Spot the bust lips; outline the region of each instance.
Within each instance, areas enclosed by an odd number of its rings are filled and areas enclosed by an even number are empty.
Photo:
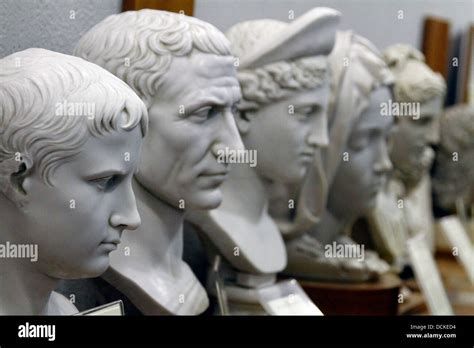
[[[210,170],[204,170],[200,175],[199,173],[199,177],[204,176],[204,177],[209,176],[213,176],[226,175],[229,173],[229,169],[226,167],[224,168],[222,168]]]
[[[300,153],[300,158],[301,158],[303,162],[308,162],[310,163],[315,160],[314,159],[315,152],[314,151],[310,152],[309,151],[305,151]]]
[[[313,162],[315,158],[316,148],[311,147],[307,147],[302,150],[302,151],[298,153],[298,156],[305,166]]]
[[[102,247],[104,247],[106,249],[111,249],[110,251],[116,250],[121,242],[121,241],[120,237],[114,236],[109,236],[101,242],[99,246]],[[121,233],[120,231],[120,233],[119,236]]]
[[[381,190],[383,186],[385,181],[383,178],[380,178],[376,180],[371,184],[369,191],[370,190],[371,193],[376,194]]]
[[[118,244],[112,243],[101,243],[99,247],[103,249],[108,252],[111,252],[117,249],[118,248]]]
[[[209,174],[203,174],[199,175],[197,179],[198,181],[198,185],[202,188],[216,188],[223,184],[227,178],[229,173],[225,172],[219,172],[221,173]]]

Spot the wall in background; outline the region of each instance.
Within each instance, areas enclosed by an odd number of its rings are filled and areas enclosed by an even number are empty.
[[[298,16],[314,6],[327,6],[337,9],[343,13],[341,28],[354,30],[369,39],[382,49],[395,42],[405,42],[420,48],[423,19],[426,14],[441,16],[451,21],[451,34],[455,37],[467,29],[474,12],[474,0],[297,0],[195,0],[195,16],[209,22],[224,31],[239,21],[261,18],[271,18],[288,21],[289,11],[294,11],[294,15]],[[71,53],[73,47],[84,32],[108,15],[121,11],[122,0],[0,0],[0,57],[31,47],[41,47],[65,53]],[[398,19],[399,10],[403,10],[404,19]],[[71,11],[75,11],[75,18],[71,19]]]
[[[468,31],[469,25],[473,22],[474,6],[474,0],[195,0],[195,16],[211,23],[224,32],[235,24],[241,21],[262,18],[272,18],[284,21],[289,21],[290,10],[295,18],[315,6],[327,6],[338,10],[343,14],[340,29],[345,30],[350,29],[369,39],[381,50],[392,44],[401,42],[409,44],[421,50],[422,44],[424,18],[429,15],[442,17],[450,22],[450,44],[448,61],[452,63],[452,57],[460,56],[460,37]],[[458,68],[448,66],[448,92],[446,100],[447,105],[453,104],[459,97],[456,93],[458,81]]]
[[[81,36],[94,25],[111,14],[121,12],[122,0],[117,0],[0,0],[0,57],[32,47],[44,48],[68,54],[72,53],[73,48]]]
[[[352,29],[371,40],[376,45],[382,49],[393,43],[404,42],[420,48],[423,24],[423,20],[426,15],[433,15],[442,17],[451,21],[451,35],[456,36],[467,29],[469,24],[473,21],[474,5],[474,0],[195,0],[195,16],[199,18],[210,22],[220,29],[224,31],[234,24],[244,20],[263,18],[271,18],[288,21],[289,10],[293,10],[296,17],[315,6],[326,6],[339,10],[343,15],[340,29]],[[403,10],[403,19],[398,19],[399,10]]]

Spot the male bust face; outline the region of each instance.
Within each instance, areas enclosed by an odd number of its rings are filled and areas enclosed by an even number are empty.
[[[339,218],[351,218],[359,216],[374,206],[376,196],[382,188],[387,173],[392,167],[389,157],[387,143],[393,123],[392,117],[380,116],[380,104],[388,101],[391,95],[388,87],[381,87],[372,92],[369,106],[354,123],[346,147],[347,161],[341,161],[332,183],[328,198],[328,210]]]
[[[255,111],[239,114],[237,123],[245,145],[247,149],[257,150],[258,159],[256,169],[260,177],[266,180],[278,182],[282,184],[297,185],[301,183],[309,166],[314,159],[316,154],[320,147],[327,146],[328,142],[327,125],[327,106],[330,89],[328,80],[326,77],[319,86],[311,89],[296,92],[286,98],[264,105]]]
[[[419,118],[405,117],[399,117],[392,136],[393,146],[390,156],[394,166],[400,177],[408,189],[415,187],[430,168],[434,157],[434,152],[431,146],[436,145],[439,141],[439,120],[442,110],[443,100],[441,96],[438,96],[420,104],[420,113]]]
[[[124,229],[135,230],[141,224],[132,187],[132,178],[137,169],[142,139],[147,127],[146,107],[137,95],[121,81],[103,69],[82,59],[41,49],[28,49],[0,60],[0,126],[2,130],[0,137],[0,243],[31,244],[38,247],[38,259],[29,269],[34,276],[37,271],[53,279],[68,279],[99,276],[109,267],[109,252],[116,249]],[[93,105],[94,114],[88,114],[82,105]],[[64,103],[70,106],[66,109],[57,108]]]
[[[80,153],[57,168],[52,179],[54,187],[47,186],[36,170],[25,178],[22,185],[28,202],[22,211],[21,234],[22,242],[38,245],[39,256],[37,266],[43,273],[58,279],[69,279],[100,276],[109,266],[109,253],[116,249],[124,229],[134,230],[141,224],[132,187],[132,178],[137,168],[142,136],[140,127],[131,130],[108,134],[100,138],[90,137],[82,147]],[[129,156],[130,160],[126,160],[125,156]]]
[[[183,57],[174,57],[169,69],[165,74],[152,104],[149,108],[150,124],[149,133],[145,139],[137,180],[153,194],[173,206],[188,209],[212,209],[218,207],[222,201],[221,184],[225,181],[228,171],[227,164],[218,162],[219,151],[227,147],[238,150],[242,148],[241,140],[234,121],[233,110],[241,95],[232,57],[203,53],[194,49],[191,55]]]

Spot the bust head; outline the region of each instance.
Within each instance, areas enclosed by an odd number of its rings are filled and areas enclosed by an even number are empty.
[[[374,207],[377,194],[382,188],[387,174],[392,168],[388,151],[388,139],[393,121],[392,117],[384,117],[380,115],[380,104],[386,102],[391,96],[391,91],[387,86],[383,86],[371,91],[369,105],[354,123],[351,130],[345,149],[345,157],[348,161],[342,160],[336,172],[328,197],[327,209],[335,216],[342,218],[358,217]]]
[[[457,199],[462,199],[465,205],[474,204],[474,144],[473,140],[474,134],[474,110],[471,106],[461,104],[446,109],[440,120],[440,141],[436,150],[436,156],[432,180],[436,203],[441,207],[449,211],[454,211],[455,203]]]
[[[258,156],[257,174],[266,180],[292,185],[301,182],[309,165],[313,159],[318,148],[327,145],[326,107],[329,94],[329,84],[327,70],[327,57],[320,56],[309,58],[304,58],[291,62],[280,62],[272,64],[253,70],[242,71],[237,74],[242,89],[243,101],[238,107],[239,111],[236,115],[238,127],[246,148],[257,150]]]
[[[446,87],[445,81],[439,73],[435,73],[425,64],[423,54],[411,46],[403,44],[397,44],[387,48],[384,52],[384,59],[395,76],[394,95],[394,101],[398,103],[413,103],[416,110],[419,104],[419,114],[396,117],[397,126],[393,133],[393,147],[391,153],[391,159],[394,165],[395,174],[405,185],[408,190],[414,188],[431,166],[434,155],[431,145],[436,144],[439,140],[439,117],[442,111]]]
[[[387,140],[394,118],[380,115],[381,105],[391,99],[391,86],[393,78],[377,49],[364,38],[347,32],[340,32],[330,59],[335,75],[329,116],[330,130],[330,144],[325,154],[325,166],[330,186],[327,205],[327,210],[340,220],[351,219],[361,215],[374,205],[376,195],[381,189],[387,173],[392,169],[388,154]],[[343,64],[346,56],[350,60],[348,65]]]
[[[171,205],[178,207],[183,199],[186,208],[209,209],[217,207],[222,200],[220,186],[226,178],[227,164],[217,162],[219,150],[226,147],[238,149],[242,146],[232,113],[234,106],[240,99],[240,90],[228,42],[224,35],[211,25],[195,18],[169,12],[150,10],[135,11],[112,15],[98,24],[82,37],[75,50],[75,54],[102,66],[126,82],[143,100],[147,106],[150,118],[150,131],[144,142],[137,180],[151,193]]]
[[[96,277],[108,269],[109,253],[116,248],[124,229],[135,230],[140,223],[131,182],[137,168],[142,138],[147,130],[147,112],[143,103],[127,85],[103,69],[82,59],[41,49],[28,49],[0,59],[0,220],[2,225],[0,240],[20,244],[33,244],[38,246],[38,262],[34,265],[38,271],[56,279]]]
[[[329,94],[329,75],[327,57],[333,45],[337,15],[333,12],[324,13],[329,9],[314,9],[303,16],[309,17],[321,10],[320,19],[327,15],[324,29],[320,28],[321,32],[326,30],[326,37],[318,44],[319,35],[315,33],[313,55],[301,56],[301,51],[293,46],[298,38],[280,48],[285,54],[271,51],[261,55],[263,61],[259,64],[245,65],[239,69],[237,76],[241,86],[243,98],[236,114],[236,122],[246,148],[258,151],[258,163],[256,170],[259,176],[265,180],[286,185],[298,185],[302,180],[319,147],[326,146],[328,141],[327,134],[326,111]],[[287,30],[291,24],[272,20],[255,20],[240,23],[232,27],[226,34],[232,45],[232,50],[242,61],[247,62],[249,57],[254,57],[260,46],[264,46],[269,42],[279,42],[276,38]],[[276,52],[280,43],[275,43]]]

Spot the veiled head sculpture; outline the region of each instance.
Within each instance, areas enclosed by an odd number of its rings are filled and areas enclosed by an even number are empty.
[[[386,138],[393,122],[393,118],[380,115],[381,103],[387,102],[391,95],[390,87],[393,82],[393,77],[382,59],[378,50],[367,40],[350,32],[338,32],[335,47],[329,58],[332,75],[332,86],[328,117],[330,145],[323,152],[322,159],[317,159],[314,168],[324,167],[326,183],[330,188],[327,199],[327,205],[315,201],[309,194],[314,194],[313,187],[322,185],[321,180],[322,176],[313,171],[307,175],[299,199],[303,204],[298,213],[306,216],[299,219],[317,221],[321,214],[321,204],[333,212],[344,211],[344,215],[355,217],[371,207],[385,175],[391,168],[390,162],[386,156],[387,152]],[[327,197],[317,197],[323,200]]]
[[[436,150],[436,156],[433,175],[432,179],[436,202],[439,206],[448,211],[454,211],[457,199],[461,199],[466,206],[474,204],[474,109],[470,105],[461,104],[446,109],[440,120],[440,141]]]
[[[325,246],[334,243],[351,244],[355,242],[344,235],[345,229],[359,216],[374,206],[377,193],[381,190],[387,173],[391,168],[389,157],[387,140],[393,124],[393,118],[381,115],[381,106],[390,99],[393,77],[383,60],[378,50],[366,39],[350,32],[338,32],[335,46],[329,58],[332,75],[331,94],[328,112],[329,146],[322,150],[322,158],[316,158],[313,166],[306,176],[300,192],[296,219],[289,230],[295,236],[287,241],[289,260],[285,274],[315,279],[351,281],[363,281],[368,280],[387,270],[387,265],[378,258],[376,254],[368,253],[363,263],[351,258],[338,258],[326,257]],[[329,188],[327,197],[313,196],[316,192],[314,188],[324,184],[323,177]],[[308,230],[301,229],[307,222],[321,220]],[[318,174],[316,168],[323,168],[325,176]],[[298,237],[301,232],[309,232]],[[326,207],[323,212],[321,206]]]
[[[432,71],[424,62],[423,54],[411,46],[404,44],[397,44],[387,48],[384,52],[384,59],[395,76],[394,99],[397,105],[399,115],[395,115],[397,126],[392,136],[393,144],[391,155],[391,159],[393,163],[395,176],[401,180],[408,191],[414,188],[431,166],[434,156],[434,150],[430,147],[439,141],[439,117],[442,111],[446,87],[445,81],[441,75]]]
[[[117,247],[124,229],[136,229],[140,223],[131,182],[137,168],[142,138],[147,130],[147,112],[144,104],[127,85],[105,70],[82,59],[41,49],[29,49],[11,55],[0,60],[0,224],[0,241],[15,244],[30,244],[38,246],[38,261],[30,264],[15,260],[20,279],[16,285],[13,279],[15,271],[1,275],[3,290],[9,289],[8,280],[20,288],[34,284],[41,288],[39,279],[67,279],[99,276],[109,266],[109,253]],[[40,313],[43,308],[36,308],[33,312]],[[0,267],[8,263],[2,258]]]
[[[219,187],[226,178],[227,165],[217,161],[219,151],[226,147],[238,149],[242,146],[232,113],[235,103],[240,100],[240,89],[235,73],[234,61],[229,49],[229,43],[223,34],[210,24],[195,18],[164,11],[143,10],[127,12],[111,16],[98,24],[82,37],[75,50],[75,54],[104,67],[132,87],[147,105],[150,118],[150,131],[145,140],[137,180],[153,194],[176,208],[183,201],[186,209],[209,209],[217,207],[222,199]]]

